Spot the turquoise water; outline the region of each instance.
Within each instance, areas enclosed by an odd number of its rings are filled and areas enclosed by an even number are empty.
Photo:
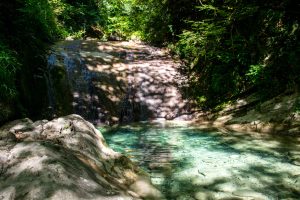
[[[104,137],[111,148],[126,155],[151,175],[151,182],[155,185],[163,192],[167,199],[262,199],[300,199],[300,167],[294,157],[300,155],[299,142],[293,138],[277,138],[273,136],[255,137],[249,135],[234,133],[223,134],[219,132],[206,131],[186,125],[178,125],[163,123],[151,124],[146,123],[127,126],[123,126],[106,131],[104,131]]]

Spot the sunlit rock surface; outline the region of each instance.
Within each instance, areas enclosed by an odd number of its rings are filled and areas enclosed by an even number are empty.
[[[170,119],[189,113],[190,109],[187,99],[183,97],[181,89],[186,83],[187,79],[179,72],[181,63],[173,59],[166,50],[153,47],[144,44],[132,42],[102,42],[95,40],[75,40],[73,41],[64,41],[54,45],[48,58],[48,62],[49,74],[48,72],[49,107],[51,111],[60,115],[64,115],[67,113],[75,113],[96,124],[101,123],[111,123],[139,121],[161,118]]]
[[[101,199],[114,200],[145,199],[162,199],[161,193],[151,185],[147,176],[136,167],[127,157],[115,152],[107,146],[102,135],[93,125],[77,115],[70,115],[49,121],[46,120],[34,122],[28,119],[14,121],[0,128],[0,199]]]
[[[253,94],[243,99],[239,99],[225,106],[221,111],[213,113],[212,112],[200,113],[197,117],[197,123],[200,123],[205,126],[228,128],[226,129],[242,132],[255,132],[276,134],[278,133],[286,135],[300,135],[300,116],[299,107],[300,97],[298,92],[291,92],[293,93],[282,94],[264,102],[260,102],[260,100],[256,94]]]

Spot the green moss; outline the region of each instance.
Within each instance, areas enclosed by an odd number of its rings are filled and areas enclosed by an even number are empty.
[[[73,96],[72,96],[67,76],[67,73],[64,67],[56,67],[51,70],[51,75],[53,83],[54,90],[55,92],[54,96],[55,100],[55,106],[57,113],[59,116],[66,115],[70,113],[72,113],[73,109],[72,108]]]

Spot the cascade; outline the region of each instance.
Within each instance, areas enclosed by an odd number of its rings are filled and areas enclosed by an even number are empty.
[[[129,70],[129,78],[128,76],[127,81],[128,87],[127,85],[126,93],[124,97],[121,101],[120,114],[119,122],[122,123],[128,123],[133,122],[134,116],[134,98],[135,94],[134,89],[134,76],[132,66],[130,66],[128,70]],[[134,54],[131,52],[127,52],[125,58],[125,63],[129,64],[128,63],[133,61],[134,59]]]
[[[79,43],[72,44],[67,46],[52,49],[48,57],[48,68],[46,77],[47,79],[49,106],[54,113],[59,115],[64,114],[69,114],[68,112],[79,114],[87,119],[91,120],[95,120],[95,108],[93,105],[95,99],[93,92],[93,85],[92,81],[95,74],[89,70],[85,64],[85,60],[81,57],[79,50]]]
[[[178,70],[180,63],[175,61],[163,51],[146,45],[127,42],[101,42],[94,40],[77,40],[73,41],[64,41],[54,45],[48,57],[48,70],[45,74],[47,81],[49,105],[51,115],[61,116],[73,113],[78,114],[95,124],[127,123],[141,121],[146,121],[154,119],[173,119],[187,113],[188,103],[181,95],[180,87],[183,78],[178,74]]]

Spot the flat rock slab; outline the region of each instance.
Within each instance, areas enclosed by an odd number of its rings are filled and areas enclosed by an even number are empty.
[[[69,116],[58,118],[51,121],[46,120],[33,122],[29,119],[17,120],[7,124],[0,128],[0,199],[99,199],[103,200],[124,199],[162,199],[160,192],[152,186],[146,174],[142,172],[126,157],[114,151],[108,147],[102,135],[93,125],[77,115],[69,115]]]

